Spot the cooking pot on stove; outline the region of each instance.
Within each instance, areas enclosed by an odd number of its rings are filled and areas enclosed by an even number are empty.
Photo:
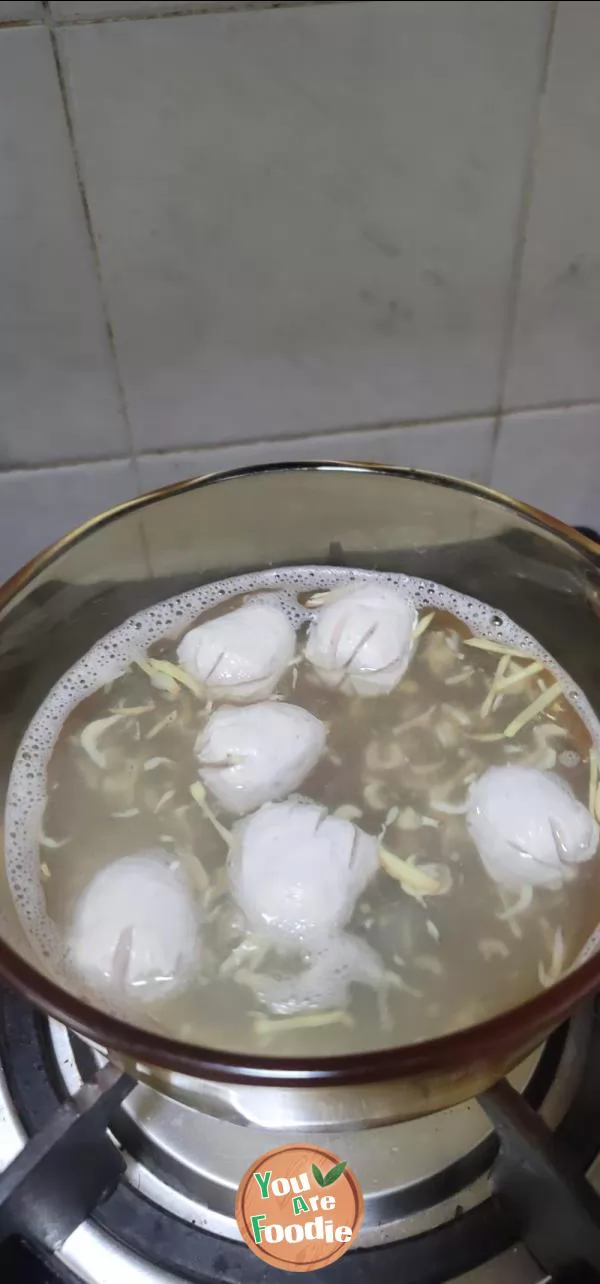
[[[239,470],[184,482],[128,502],[89,522],[34,559],[0,590],[0,788],[4,797],[12,759],[27,724],[54,683],[93,643],[136,611],[196,585],[276,565],[327,564],[420,575],[493,604],[535,636],[583,689],[596,713],[600,713],[600,562],[597,546],[574,530],[540,512],[477,485],[419,471],[360,464],[300,463]],[[65,989],[33,951],[14,908],[3,865],[0,869],[0,974],[41,1009],[72,1028],[143,1082],[217,1117],[287,1131],[368,1127],[423,1115],[471,1098],[511,1070],[600,984],[600,955],[593,955],[549,989],[487,1021],[434,1039],[375,1052],[306,1059],[248,1056],[187,1044],[116,1018]]]

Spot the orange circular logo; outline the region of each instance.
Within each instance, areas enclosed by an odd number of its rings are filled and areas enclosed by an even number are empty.
[[[356,1178],[345,1162],[329,1151],[313,1146],[298,1144],[280,1147],[260,1156],[244,1175],[239,1185],[236,1202],[236,1220],[243,1238],[250,1249],[263,1261],[289,1271],[313,1271],[333,1263],[355,1244],[364,1213],[363,1197]]]

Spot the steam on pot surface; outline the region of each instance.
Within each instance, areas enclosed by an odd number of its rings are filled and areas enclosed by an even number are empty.
[[[600,729],[583,694],[537,642],[494,608],[434,583],[399,575],[305,567],[240,577],[173,598],[138,615],[99,642],[52,690],[24,736],[13,766],[6,809],[6,863],[13,900],[30,941],[47,968],[73,990],[113,1014],[173,1037],[240,1053],[318,1056],[404,1045],[466,1027],[516,1005],[559,980],[593,938],[599,882]]]

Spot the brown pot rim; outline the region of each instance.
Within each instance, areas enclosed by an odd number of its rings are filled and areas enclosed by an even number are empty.
[[[422,1074],[461,1073],[464,1067],[516,1053],[542,1038],[600,985],[600,952],[555,984],[522,1004],[477,1025],[422,1042],[365,1053],[304,1059],[250,1056],[186,1043],[126,1023],[74,996],[29,964],[4,942],[0,940],[0,976],[36,1006],[96,1044],[135,1061],[203,1079],[259,1086],[297,1087],[350,1085]],[[301,471],[331,471],[378,474],[463,490],[523,516],[578,549],[598,567],[599,546],[568,525],[536,508],[478,484],[422,470],[363,463],[301,461],[229,470],[182,481],[129,500],[88,521],[35,557],[0,588],[0,612],[43,570],[59,556],[98,529],[124,516],[174,495],[238,477]]]

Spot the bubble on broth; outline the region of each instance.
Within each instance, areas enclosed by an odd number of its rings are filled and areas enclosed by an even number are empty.
[[[284,568],[235,577],[186,592],[136,614],[96,643],[55,685],[32,720],[17,751],[10,778],[5,811],[5,857],[8,881],[14,902],[29,941],[49,969],[64,977],[65,958],[64,935],[48,914],[39,863],[39,836],[47,801],[47,768],[64,723],[80,702],[123,675],[133,661],[144,658],[152,644],[176,639],[209,610],[226,607],[227,603],[243,594],[265,595],[265,600],[276,602],[296,630],[315,618],[318,609],[300,604],[296,594],[320,593],[354,583],[375,582],[391,585],[411,597],[418,611],[437,610],[450,613],[476,636],[506,648],[513,648],[540,662],[562,684],[565,695],[585,725],[593,742],[600,746],[600,730],[587,698],[538,642],[496,608],[431,581],[397,574],[317,566]],[[578,958],[589,957],[600,945],[600,927],[588,942]]]

